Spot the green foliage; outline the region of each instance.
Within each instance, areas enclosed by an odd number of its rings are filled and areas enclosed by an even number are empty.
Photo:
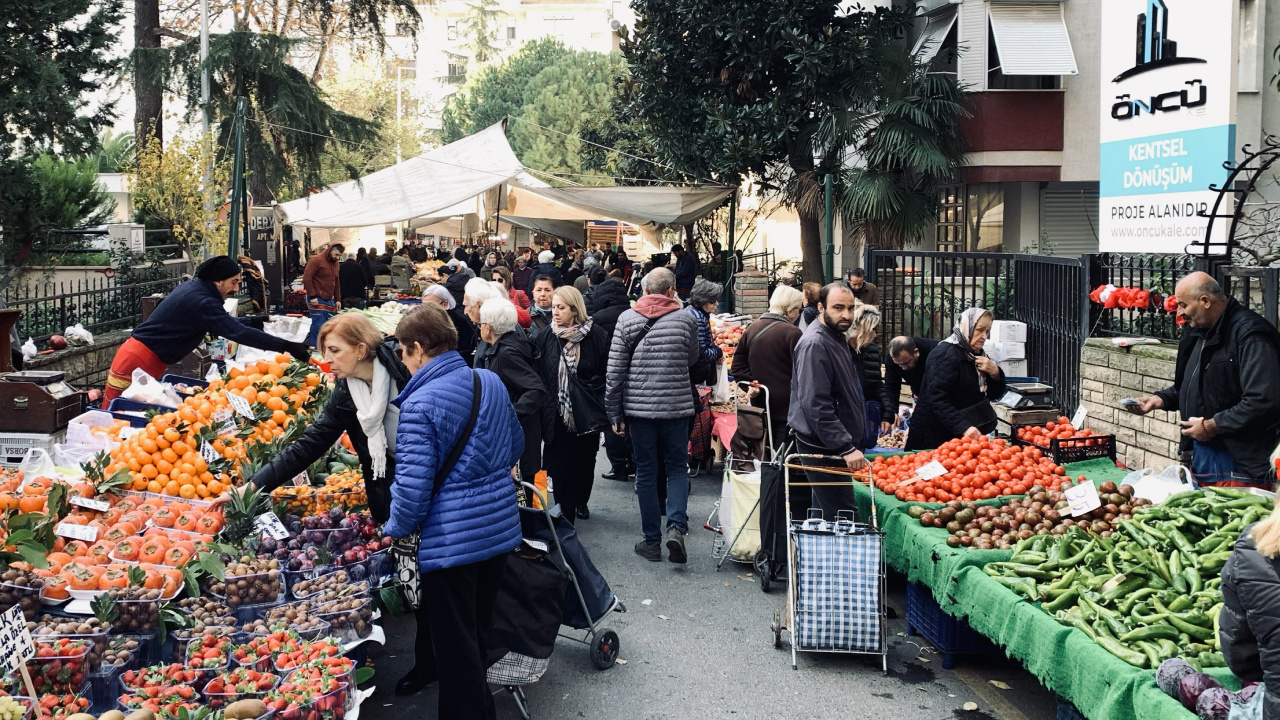
[[[128,172],[128,168],[134,164],[136,156],[135,137],[132,132],[126,132],[115,134],[108,130],[102,134],[99,149],[96,155],[98,173],[121,173]]]
[[[498,31],[496,23],[505,13],[501,11],[499,0],[468,0],[465,4],[467,8],[463,21],[466,32],[470,40],[468,47],[472,54],[472,59],[477,66],[486,63],[498,56],[499,50],[494,44]]]
[[[484,129],[510,115],[513,119],[508,128],[508,137],[517,156],[528,166],[551,173],[577,175],[584,171],[584,145],[578,137],[592,118],[609,114],[615,80],[625,71],[620,56],[567,49],[555,39],[544,39],[527,45],[502,63],[489,66],[474,74],[466,87],[450,100],[443,114],[444,141],[451,142]],[[573,178],[584,184],[601,184],[608,181],[603,178]]]
[[[237,98],[249,97],[251,117],[246,132],[246,162],[250,174],[249,183],[255,202],[287,199],[289,187],[306,189],[325,185],[324,161],[338,142],[365,143],[376,141],[378,124],[337,110],[330,106],[323,91],[306,75],[289,63],[290,52],[302,41],[291,38],[241,31],[211,36],[208,63],[212,71],[210,102],[216,119],[217,146],[230,148]],[[200,92],[198,41],[192,41],[175,48],[172,65],[180,71],[177,78],[193,114],[198,107]],[[350,178],[360,177],[360,168],[352,163],[342,167]]]
[[[44,154],[32,159],[8,164],[19,174],[13,184],[7,185],[0,178],[1,193],[21,200],[12,204],[4,203],[0,221],[5,229],[3,245],[0,249],[6,262],[17,263],[25,250],[27,257],[33,253],[44,260],[54,254],[88,248],[88,236],[59,234],[52,231],[79,229],[101,225],[109,220],[116,203],[97,181],[97,159],[62,160],[50,154]]]

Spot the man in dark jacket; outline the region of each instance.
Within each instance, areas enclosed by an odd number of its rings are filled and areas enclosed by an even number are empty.
[[[596,287],[588,308],[593,324],[611,338],[621,315],[631,307],[629,298],[621,281],[616,278],[608,278]],[[611,464],[611,469],[601,475],[604,479],[626,481],[634,471],[631,443],[628,436],[605,431],[604,440],[606,454]]]
[[[865,280],[865,271],[861,268],[853,268],[848,271],[845,283],[859,303],[878,306],[880,300],[878,287],[874,284]]]
[[[512,287],[523,292],[527,292],[532,282],[534,274],[533,269],[529,267],[526,258],[522,255],[517,255],[514,259],[514,263],[512,271]]]
[[[696,255],[685,250],[682,245],[677,244],[672,247],[672,254],[677,258],[674,271],[676,279],[677,293],[682,300],[687,300],[696,280],[698,272],[698,261]]]
[[[684,563],[687,559],[684,536],[688,531],[687,509],[689,488],[688,467],[689,420],[696,411],[688,371],[700,358],[697,323],[675,298],[675,277],[668,269],[658,267],[647,276],[647,293],[634,308],[622,313],[613,334],[606,381],[605,404],[615,433],[621,435],[630,428],[637,468],[636,491],[640,505],[644,538],[635,545],[636,553],[653,562],[661,562],[661,519],[663,512],[658,502],[656,457],[661,453],[667,471],[666,544],[671,562]]]
[[[460,308],[464,305],[465,284],[475,276],[467,265],[456,261],[452,261],[437,269],[437,273],[445,278],[443,285],[455,299],[455,305]]]
[[[885,365],[884,381],[880,397],[884,414],[881,425],[882,432],[887,432],[900,421],[896,411],[900,404],[901,383],[906,382],[910,388],[913,396],[918,395],[923,386],[927,356],[941,341],[931,339],[897,336],[890,341],[888,347],[888,361]]]
[[[860,471],[866,463],[860,446],[865,434],[865,415],[861,387],[845,335],[853,323],[853,312],[856,301],[851,291],[841,283],[832,283],[822,288],[819,297],[819,317],[804,332],[796,345],[788,420],[797,437],[797,453],[842,457],[848,471]],[[826,519],[835,520],[837,511],[855,508],[852,485],[846,482],[837,486],[817,486],[812,488],[813,504],[821,508]],[[847,476],[808,472],[813,482],[840,482]]]
[[[348,253],[346,259],[339,265],[339,280],[342,302],[345,307],[365,308],[367,299],[367,281],[364,269],[357,260]]]
[[[1142,415],[1155,409],[1180,412],[1182,435],[1193,442],[1192,472],[1200,483],[1228,482],[1254,484],[1273,490],[1276,476],[1269,457],[1280,440],[1280,379],[1275,372],[1280,365],[1280,333],[1263,318],[1225,295],[1214,278],[1198,271],[1183,278],[1175,288],[1178,315],[1185,318],[1187,327],[1179,344],[1173,385],[1150,396],[1140,398],[1129,409]]]
[[[545,275],[551,279],[553,284],[553,288],[559,287],[565,283],[560,269],[554,264],[555,254],[549,250],[543,250],[538,257],[539,263],[533,272],[528,289],[531,297],[533,296],[533,284],[539,276]]]

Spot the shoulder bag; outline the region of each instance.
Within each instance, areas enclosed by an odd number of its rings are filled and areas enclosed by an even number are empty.
[[[420,569],[418,555],[421,535],[420,530],[415,530],[408,535],[394,541],[391,551],[395,564],[398,584],[406,607],[411,610],[417,610],[420,603]],[[473,370],[473,396],[469,418],[459,438],[435,475],[432,492],[432,499],[438,493],[445,479],[451,474],[475,427],[481,401],[482,386],[478,373]]]
[[[576,371],[568,374],[568,392],[576,434],[580,436],[601,432],[610,428],[610,423],[603,399],[605,394],[605,383],[603,378],[590,382],[583,380]]]

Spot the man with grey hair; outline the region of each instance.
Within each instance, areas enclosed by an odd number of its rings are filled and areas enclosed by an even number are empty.
[[[520,473],[523,480],[530,482],[541,468],[541,409],[549,399],[544,384],[534,367],[534,350],[524,331],[518,331],[517,311],[515,305],[505,298],[496,297],[484,301],[479,310],[479,332],[481,343],[475,354],[475,367],[492,371],[502,380],[524,433],[525,447],[520,463]]]
[[[675,297],[675,274],[664,268],[655,269],[647,276],[646,293],[633,308],[621,313],[613,335],[606,378],[605,405],[615,433],[621,435],[630,430],[636,465],[636,489],[641,513],[643,537],[635,546],[636,553],[653,562],[661,562],[663,536],[657,484],[658,473],[657,458],[661,453],[667,476],[665,543],[670,561],[681,564],[688,560],[684,537],[688,530],[688,446],[690,421],[696,409],[689,373],[701,354],[697,325],[690,313],[680,312],[681,304]]]
[[[1184,442],[1191,441],[1193,475],[1200,484],[1226,483],[1255,485],[1272,491],[1276,478],[1269,457],[1280,441],[1280,332],[1262,317],[1224,294],[1217,281],[1204,272],[1193,272],[1176,285],[1177,315],[1187,323],[1179,345],[1173,386],[1125,405],[1132,413],[1145,414],[1157,409],[1179,412]]]

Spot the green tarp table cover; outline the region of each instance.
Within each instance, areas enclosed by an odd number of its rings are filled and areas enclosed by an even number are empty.
[[[906,512],[910,504],[860,483],[855,483],[858,517],[868,519],[873,492],[878,523],[885,534],[884,551],[886,563],[913,582],[928,586],[944,612],[965,620],[976,631],[991,639],[1050,689],[1069,700],[1090,720],[1186,720],[1195,716],[1165,694],[1155,684],[1154,671],[1135,668],[1118,659],[1079,631],[1063,626],[1039,608],[988,577],[981,569],[988,562],[1008,560],[1012,551],[953,548],[946,545],[947,531],[923,526]],[[1066,468],[1071,479],[1082,475],[1097,484],[1108,481],[1119,484],[1128,473],[1104,458],[1070,465]],[[1223,668],[1208,671],[1230,688],[1239,689],[1239,681]]]

